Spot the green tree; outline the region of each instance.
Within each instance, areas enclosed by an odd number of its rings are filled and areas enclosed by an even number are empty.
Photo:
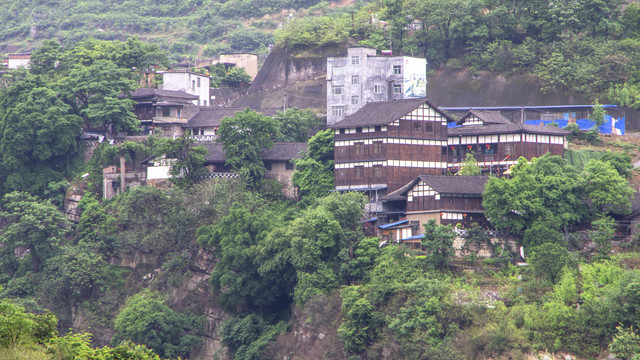
[[[70,162],[77,153],[77,139],[81,132],[82,118],[72,114],[72,108],[60,100],[58,94],[44,83],[40,77],[27,76],[24,80],[16,83],[7,90],[0,101],[0,166],[3,170],[0,174],[0,193],[16,190],[27,191],[33,194],[44,194],[47,188],[47,184],[61,181],[68,172]]]
[[[204,165],[206,161],[205,155],[209,152],[203,145],[194,146],[194,141],[191,137],[189,130],[186,134],[175,139],[162,139],[161,144],[157,147],[156,154],[159,156],[164,156],[169,159],[172,159],[170,169],[171,181],[180,187],[191,187],[199,177],[207,174],[207,170]]]
[[[333,130],[329,129],[319,132],[309,140],[309,144],[307,152],[303,157],[295,162],[296,170],[292,176],[293,184],[299,189],[299,193],[303,203],[307,205],[311,203],[317,198],[325,196],[334,188],[334,171],[333,167],[334,157],[333,141],[334,135]]]
[[[465,159],[462,164],[460,171],[459,170],[458,175],[470,176],[477,175],[481,175],[482,169],[478,165],[477,161],[474,156],[472,152],[466,154]]]
[[[41,75],[46,75],[54,72],[60,64],[62,57],[62,49],[60,44],[56,40],[48,39],[43,41],[42,45],[37,49],[31,53],[29,65],[29,69],[32,74]]]
[[[87,66],[77,65],[70,71],[68,76],[60,80],[60,88],[66,100],[88,124],[97,126],[111,134],[123,131],[136,132],[139,126],[139,122],[133,113],[133,102],[128,95],[135,89],[135,83],[129,79],[129,70],[118,68],[116,64],[108,60],[98,60]]]
[[[56,333],[57,319],[54,315],[48,312],[46,314],[38,315],[27,312],[24,307],[18,305],[7,299],[0,299],[0,349],[25,345],[43,344],[54,338]]]
[[[377,337],[382,324],[381,320],[374,310],[376,310],[369,301],[361,292],[359,286],[352,286],[346,288],[341,291],[342,303],[342,312],[344,317],[343,321],[338,328],[338,332],[345,345],[345,349],[348,353],[357,354],[362,353],[369,345],[375,341]]]
[[[549,279],[553,284],[559,279],[564,267],[569,263],[569,254],[566,248],[560,244],[552,243],[545,243],[533,249],[531,254],[528,260],[531,264],[533,271],[540,277]]]
[[[49,201],[40,201],[36,197],[20,192],[13,192],[4,196],[0,210],[0,215],[7,223],[0,235],[0,242],[12,250],[22,246],[28,248],[34,272],[40,272],[42,264],[57,253],[60,245],[64,242],[69,226],[67,218]]]
[[[640,353],[640,337],[638,334],[636,329],[632,326],[628,329],[621,326],[616,326],[616,333],[608,347],[610,352],[615,356],[623,360],[630,360],[636,358]]]
[[[605,162],[609,162],[616,170],[620,175],[627,179],[631,177],[631,172],[633,168],[632,159],[630,155],[625,153],[608,151],[602,155],[602,157],[598,160]]]
[[[202,340],[191,333],[197,333],[202,325],[200,318],[189,314],[176,312],[167,306],[160,294],[145,290],[127,299],[126,303],[115,318],[114,327],[115,332],[111,343],[117,345],[126,340],[146,345],[161,356],[170,358],[181,357],[186,357],[190,351],[200,344]]]
[[[625,178],[619,174],[611,163],[592,159],[585,167],[581,175],[584,180],[584,190],[589,198],[600,213],[604,214],[607,210],[614,213],[625,213],[631,210],[631,199],[633,192]]]
[[[431,219],[424,226],[424,236],[422,240],[422,245],[427,253],[425,260],[428,267],[436,269],[443,270],[447,268],[451,258],[454,254],[453,241],[456,237],[455,233],[450,225],[438,225],[435,220]]]
[[[580,221],[586,212],[583,202],[583,181],[574,168],[566,163],[560,156],[553,156],[547,154],[539,158],[533,158],[531,162],[521,157],[517,164],[512,167],[512,178],[490,178],[486,185],[483,195],[483,205],[486,217],[491,219],[492,224],[496,227],[521,234],[536,222],[546,222],[546,226],[557,230]]]
[[[214,289],[218,294],[218,302],[230,311],[239,312],[268,310],[275,311],[287,306],[290,300],[288,289],[274,286],[280,278],[264,277],[258,271],[259,264],[255,263],[257,255],[257,245],[263,241],[273,227],[278,225],[275,214],[269,211],[253,212],[240,203],[235,203],[230,206],[229,214],[214,225],[200,227],[197,232],[198,242],[201,246],[212,250],[219,260],[210,278]]]
[[[231,166],[247,183],[252,188],[258,187],[266,171],[261,156],[262,151],[269,149],[274,145],[271,136],[277,132],[277,122],[271,118],[260,114],[247,108],[243,111],[236,113],[234,117],[225,117],[221,122],[218,141],[222,143],[224,148],[227,160],[227,165]]]
[[[592,230],[588,233],[592,241],[593,241],[600,256],[600,257],[604,258],[608,257],[611,247],[610,243],[614,236],[616,231],[617,225],[614,219],[608,216],[604,216],[597,219],[592,222]]]
[[[286,112],[279,111],[274,115],[274,119],[278,122],[278,131],[275,138],[275,141],[282,142],[307,142],[311,133],[316,131],[320,126],[320,121],[313,111],[309,110],[302,110],[294,107],[286,110]]]
[[[595,99],[593,105],[592,112],[589,117],[589,120],[593,122],[594,124],[594,129],[597,130],[605,121],[606,112],[602,106],[598,101],[598,99]]]

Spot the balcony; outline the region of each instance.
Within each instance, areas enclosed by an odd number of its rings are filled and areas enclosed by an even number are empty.
[[[217,135],[192,135],[191,138],[192,140],[200,142],[211,142],[216,141],[217,137]]]

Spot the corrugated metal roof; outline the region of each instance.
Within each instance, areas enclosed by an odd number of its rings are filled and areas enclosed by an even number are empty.
[[[382,225],[378,225],[378,227],[382,229],[387,229],[396,226],[404,224],[408,222],[408,220],[404,220],[400,221],[392,223]]]

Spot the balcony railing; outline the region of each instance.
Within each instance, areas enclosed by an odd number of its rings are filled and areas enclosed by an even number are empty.
[[[192,139],[196,141],[206,142],[211,141],[216,141],[217,135],[192,135],[191,138]]]

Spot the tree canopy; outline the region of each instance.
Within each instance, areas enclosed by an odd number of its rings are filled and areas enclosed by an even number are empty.
[[[221,122],[219,130],[219,140],[223,145],[228,165],[232,167],[249,186],[254,188],[259,185],[266,171],[261,155],[262,151],[269,149],[273,146],[272,136],[277,132],[277,122],[272,118],[260,114],[248,108],[240,112],[236,113],[234,117],[225,117]]]

